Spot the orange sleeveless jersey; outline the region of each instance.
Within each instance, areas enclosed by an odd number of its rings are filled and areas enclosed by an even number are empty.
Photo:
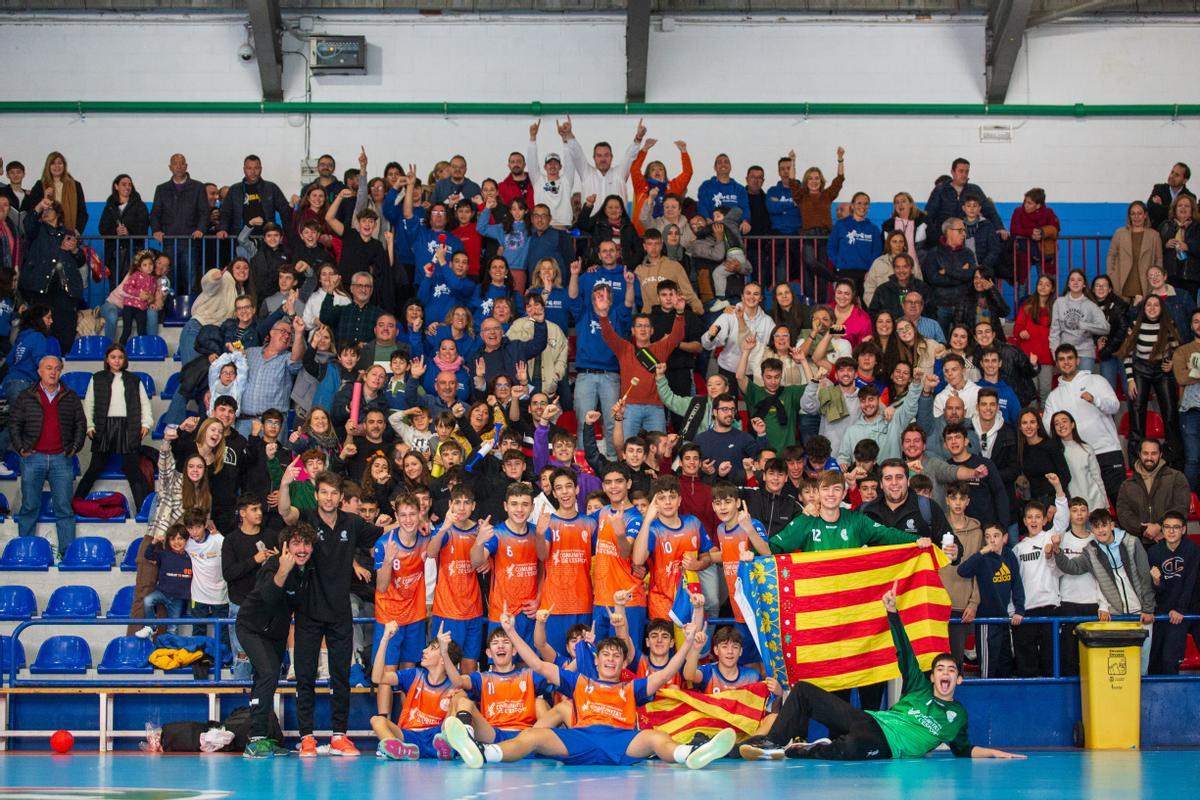
[[[731,532],[727,531],[725,523],[718,523],[716,534],[721,553],[723,571],[728,590],[734,617],[737,622],[744,622],[743,614],[737,603],[732,601],[736,594],[736,583],[740,559],[739,543],[745,543],[745,549],[754,550],[749,544],[748,534],[735,524],[735,529]],[[765,529],[759,521],[752,519],[752,523],[757,533],[765,539],[766,535]]]
[[[681,518],[681,526],[677,529],[672,529],[659,520],[652,522],[650,530],[650,548],[651,576],[648,611],[649,619],[669,619],[676,592],[679,586],[683,560],[686,555],[705,553],[713,548],[701,524],[694,516],[686,515]]]
[[[606,506],[597,513],[598,522],[595,551],[592,562],[593,603],[598,606],[613,606],[616,591],[633,589],[633,597],[628,607],[645,607],[647,602],[643,583],[633,577],[631,559],[621,557],[617,539],[626,538],[630,532],[634,537],[642,525],[642,517],[635,507],[626,509],[623,516]]]
[[[482,615],[482,598],[476,572],[470,561],[470,550],[476,538],[476,525],[464,532],[447,522],[436,536],[441,535],[441,531],[448,531],[438,555],[438,579],[436,585],[432,611],[434,615],[449,619],[462,620],[473,619]]]
[[[575,728],[596,725],[609,726],[633,730],[637,728],[637,707],[634,689],[631,683],[607,684],[601,683],[580,675],[577,679],[572,697],[575,719],[571,726]]]
[[[548,610],[552,605],[554,614],[591,614],[593,607],[590,571],[593,539],[596,534],[596,519],[582,515],[565,521],[555,514],[551,516],[550,526],[546,533],[549,549],[545,565],[545,575],[540,607]]]
[[[661,670],[653,666],[645,654],[640,654],[636,665],[636,669],[633,674],[635,678],[645,678]],[[679,672],[675,672],[677,673],[668,681],[667,686],[682,686],[682,680]]]
[[[479,674],[480,688],[478,706],[482,715],[493,727],[505,730],[518,730],[532,727],[536,720],[536,688],[541,684],[529,668],[524,668],[505,674],[489,672]]]
[[[393,620],[402,626],[423,621],[427,618],[425,570],[425,546],[428,541],[420,537],[412,548],[406,548],[399,540],[398,532],[390,531],[376,543],[376,569],[381,568],[384,548],[390,537],[400,545],[400,556],[393,560],[391,581],[385,592],[375,591],[375,618],[381,625]]]
[[[508,528],[507,523],[495,526],[495,536],[484,545],[493,558],[491,586],[489,596],[489,620],[498,623],[506,603],[510,613],[517,613],[523,604],[538,597],[538,569],[539,561],[536,549],[536,531],[531,523],[526,523],[527,531],[521,536]]]
[[[441,686],[435,687],[428,684],[424,670],[415,668],[410,672],[417,673],[412,679],[405,696],[402,711],[397,724],[401,729],[416,730],[424,730],[440,726],[448,714],[450,703],[450,695],[455,689],[447,678]]]

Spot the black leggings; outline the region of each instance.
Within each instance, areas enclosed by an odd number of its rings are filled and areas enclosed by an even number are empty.
[[[1137,460],[1141,442],[1146,436],[1148,409],[1151,391],[1154,395],[1164,424],[1166,444],[1163,456],[1168,465],[1176,469],[1183,469],[1183,451],[1178,414],[1178,388],[1173,372],[1163,372],[1158,362],[1150,362],[1134,357],[1132,375],[1135,382],[1137,397],[1132,403],[1132,416],[1128,441],[1131,464]]]
[[[135,451],[122,455],[122,468],[131,490],[134,506],[132,511],[135,515],[140,511],[141,505],[149,491],[140,467],[140,453]],[[77,484],[74,496],[78,498],[85,498],[104,470],[109,454],[93,450],[89,465]]]
[[[804,758],[848,761],[890,759],[892,754],[882,730],[874,718],[865,712],[854,708],[849,703],[833,694],[808,683],[801,682],[796,685],[788,696],[768,736],[773,743],[784,744],[797,737],[807,741],[810,720],[815,720],[828,728],[832,741],[809,749],[803,754]]]
[[[345,734],[348,729],[350,691],[349,674],[353,649],[352,617],[334,622],[322,622],[297,613],[294,633],[297,695],[296,708],[298,727],[301,736],[312,735],[317,668],[322,638],[327,645],[330,680],[331,729],[333,734]]]
[[[274,640],[250,631],[246,626],[238,625],[236,629],[239,644],[249,659],[253,673],[253,684],[250,703],[251,715],[251,736],[262,738],[268,735],[269,716],[272,709],[274,697],[278,685],[282,660],[286,647],[286,639]]]

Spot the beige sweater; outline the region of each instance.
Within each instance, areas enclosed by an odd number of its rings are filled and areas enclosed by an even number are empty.
[[[219,325],[233,316],[237,294],[236,281],[230,272],[213,269],[201,278],[201,294],[193,303],[191,314],[201,325]]]
[[[697,296],[682,265],[673,259],[662,257],[656,266],[645,263],[635,269],[635,274],[639,280],[643,302],[642,313],[649,313],[658,303],[657,286],[661,280],[673,280],[679,287],[681,293],[693,312],[701,316],[704,312],[703,305]]]
[[[951,600],[952,609],[958,613],[968,609],[976,610],[979,602],[979,592],[974,578],[966,578],[959,576],[956,564],[948,564],[939,570],[939,574]],[[976,520],[967,516],[965,526],[961,529],[955,528],[953,532],[960,542],[962,552],[957,564],[961,564],[966,559],[978,552],[982,547],[984,539],[980,523]]]

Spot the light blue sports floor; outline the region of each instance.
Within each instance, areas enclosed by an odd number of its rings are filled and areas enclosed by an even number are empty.
[[[922,760],[863,763],[806,762],[750,763],[727,759],[698,772],[656,762],[628,768],[568,768],[541,761],[471,770],[457,763],[377,761],[372,754],[353,759],[325,757],[303,761],[293,756],[266,761],[248,761],[236,755],[156,756],[132,753],[109,755],[0,754],[0,799],[115,798],[163,800],[230,797],[299,800],[333,800],[435,798],[481,800],[632,800],[639,797],[660,800],[783,800],[804,795],[822,800],[874,800],[880,798],[1003,800],[1094,798],[1169,800],[1193,794],[1200,761],[1200,750],[1094,753],[1055,751],[1030,752],[1028,761],[972,761],[939,754]]]

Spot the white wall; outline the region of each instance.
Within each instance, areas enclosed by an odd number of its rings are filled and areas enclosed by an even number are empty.
[[[1200,121],[1155,119],[1016,119],[950,118],[665,116],[646,120],[671,170],[678,161],[670,140],[687,139],[702,181],[716,152],[728,151],[739,174],[752,161],[768,167],[794,146],[803,162],[832,170],[836,145],[846,146],[849,186],[883,199],[904,188],[920,199],[957,154],[973,160],[973,176],[998,200],[1016,200],[1032,185],[1045,186],[1054,202],[1121,201],[1142,195],[1180,158],[1195,162]],[[652,31],[648,75],[648,101],[983,102],[983,18],[966,16],[932,21],[892,20],[677,18],[675,31]],[[317,23],[323,33],[364,33],[369,41],[369,76],[314,79],[311,94],[317,101],[621,101],[624,96],[624,21],[620,16],[478,18],[385,15],[330,18]],[[5,100],[260,100],[257,64],[241,64],[234,53],[245,38],[242,18],[222,15],[152,17],[101,15],[82,17],[12,16],[0,30],[0,46],[21,69],[5,82]],[[187,153],[195,177],[225,183],[238,179],[243,154],[259,152],[267,176],[294,192],[305,147],[302,119],[278,116],[91,115],[0,115],[0,156],[38,171],[48,149],[62,149],[93,201],[104,198],[113,174],[128,171],[145,195],[166,176],[166,159],[175,150]],[[1180,51],[1200,34],[1200,23],[1178,22],[1123,27],[1088,24],[1048,26],[1029,32],[1008,100],[1019,103],[1200,102],[1200,84],[1186,78]],[[312,155],[331,151],[345,169],[365,144],[375,173],[390,159],[417,163],[422,171],[454,152],[466,153],[474,176],[501,175],[508,150],[523,148],[530,120],[525,117],[361,116],[314,116],[311,129]],[[637,119],[580,115],[575,122],[581,141],[628,142]],[[285,57],[285,99],[304,97],[303,61],[290,54]],[[1013,123],[1013,142],[980,144],[980,124]],[[540,136],[543,152],[562,147],[547,119]],[[289,36],[286,49],[301,47]]]

